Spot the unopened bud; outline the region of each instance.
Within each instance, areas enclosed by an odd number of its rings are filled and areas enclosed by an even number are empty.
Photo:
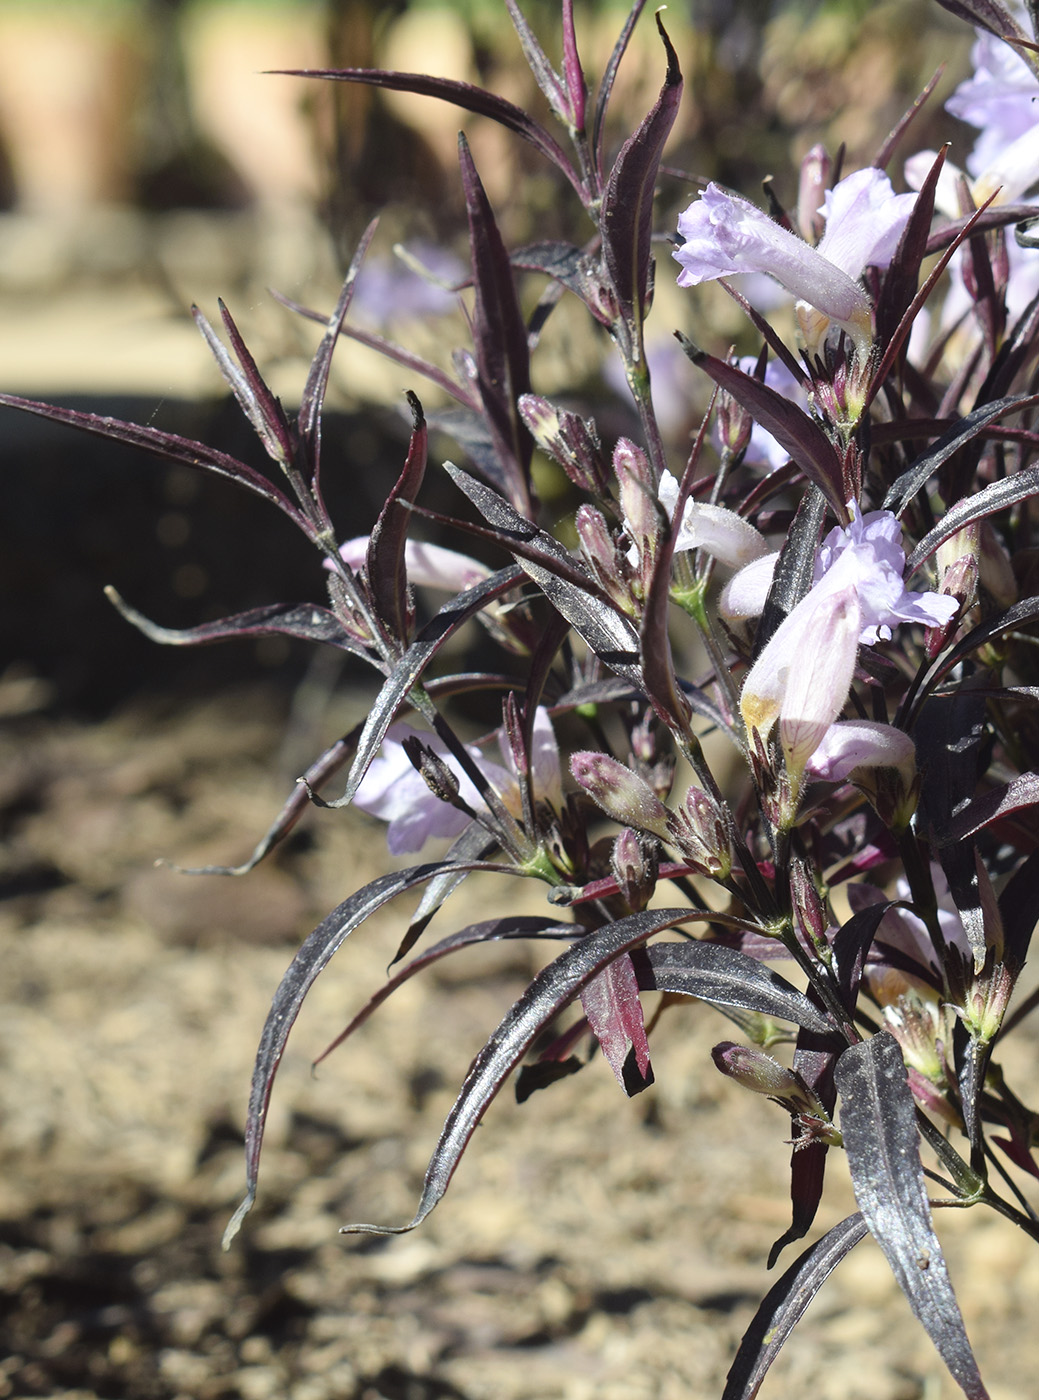
[[[540,449],[560,465],[574,484],[598,498],[604,494],[607,481],[606,464],[594,421],[582,419],[578,414],[554,406],[542,396],[524,393],[517,402],[521,417]]]
[[[668,815],[669,840],[687,863],[712,879],[725,880],[731,871],[733,859],[729,825],[723,812],[716,801],[704,790],[692,786],[687,793],[679,810]]]
[[[621,506],[626,528],[638,552],[639,570],[643,580],[647,580],[656,550],[656,544],[660,529],[660,515],[652,469],[646,453],[629,439],[619,438],[613,453],[613,466],[617,479]]]
[[[803,859],[796,857],[790,863],[790,885],[793,911],[801,931],[806,938],[816,949],[829,955],[828,924],[823,903],[807,866]]]
[[[633,616],[636,608],[627,582],[633,576],[633,567],[615,545],[605,518],[599,510],[589,504],[581,504],[575,515],[575,527],[581,552],[596,581],[607,595],[621,610]]]
[[[638,912],[646,907],[655,890],[659,865],[659,854],[657,844],[629,827],[625,827],[615,840],[611,856],[611,871],[631,912]]]
[[[807,152],[801,164],[797,208],[797,223],[803,238],[810,244],[817,244],[825,230],[825,219],[821,212],[831,180],[832,163],[826,149],[820,144],[816,144]]]
[[[822,1111],[819,1101],[797,1073],[786,1067],[762,1050],[732,1042],[722,1042],[712,1049],[712,1057],[718,1069],[746,1089],[779,1102],[793,1114],[804,1112],[817,1113]]]
[[[976,523],[966,527],[941,544],[935,554],[939,577],[939,593],[957,600],[959,608],[952,618],[938,626],[927,628],[925,639],[926,652],[930,659],[935,658],[951,638],[963,613],[975,603],[980,569],[979,529]]]
[[[650,787],[640,776],[614,758],[597,751],[580,751],[571,756],[570,767],[574,779],[608,815],[624,825],[651,832],[664,839],[668,837],[667,809]]]
[[[441,801],[468,811],[468,807],[460,797],[460,786],[458,778],[441,758],[415,735],[410,735],[403,739],[402,746],[406,755],[431,792]]]

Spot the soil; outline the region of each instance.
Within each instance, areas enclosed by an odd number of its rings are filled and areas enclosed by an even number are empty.
[[[404,987],[313,1075],[310,1064],[380,981],[401,933],[402,913],[392,908],[349,939],[318,983],[292,1036],[276,1084],[256,1207],[227,1254],[219,1237],[244,1187],[241,1136],[252,1056],[270,997],[298,939],[335,903],[388,866],[380,825],[357,814],[314,810],[274,860],[240,880],[182,875],[152,864],[159,855],[186,865],[242,860],[288,792],[299,745],[277,693],[257,685],[204,702],[139,702],[94,723],[44,719],[10,678],[0,698],[15,711],[2,740],[3,854],[0,1195],[0,1395],[156,1400],[713,1400],[740,1338],[770,1281],[763,1262],[788,1220],[786,1117],[717,1075],[707,1053],[730,1025],[703,1005],[669,1011],[654,1034],[655,1086],[626,1101],[602,1059],[519,1106],[507,1090],[492,1106],[440,1207],[417,1232],[393,1238],[340,1236],[338,1226],[358,1219],[397,1224],[411,1218],[427,1157],[468,1063],[536,967],[520,945],[471,951]],[[852,1400],[937,1400],[959,1394],[905,1304],[879,1251],[867,1240],[839,1267],[766,1380],[763,1396]],[[970,1333],[994,1400],[1034,1395],[1039,1253],[994,1214],[944,1211],[938,1221]],[[471,879],[438,921],[441,934],[488,913],[507,888]],[[816,1236],[855,1207],[838,1154]],[[331,701],[328,735],[365,712],[365,696]],[[1017,1074],[1036,1062],[1034,1037],[1007,1050]],[[508,907],[538,907],[538,895],[508,883]]]

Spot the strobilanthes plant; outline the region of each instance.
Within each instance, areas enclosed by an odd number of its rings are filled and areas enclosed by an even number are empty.
[[[451,842],[445,854],[385,875],[348,897],[305,939],[275,994],[256,1057],[247,1130],[247,1195],[226,1232],[230,1243],[255,1198],[265,1116],[278,1064],[303,998],[342,942],[374,912],[405,892],[422,891],[388,980],[339,1040],[414,973],[485,940],[523,938],[560,944],[475,1058],[435,1147],[412,1221],[345,1229],[394,1233],[416,1228],[439,1202],[483,1112],[524,1059],[520,1097],[581,1067],[580,1046],[597,1043],[626,1094],[639,1093],[654,1077],[643,998],[661,992],[707,1002],[739,1029],[712,1052],[719,1071],[790,1116],[792,1217],[768,1264],[812,1229],[831,1153],[845,1154],[860,1209],[799,1255],[768,1292],[731,1367],[724,1400],[753,1396],[801,1313],[841,1258],[871,1232],[939,1353],[967,1397],[986,1396],[932,1223],[932,1204],[990,1207],[1039,1242],[1035,1187],[1039,1116],[1004,1080],[998,1042],[1039,1005],[1039,993],[1013,999],[1039,909],[1039,586],[1036,581],[1039,235],[1039,49],[1021,14],[996,0],[942,0],[978,28],[973,74],[947,105],[980,133],[963,171],[938,152],[906,154],[919,102],[859,171],[817,146],[804,160],[795,210],[706,183],[666,237],[655,231],[654,196],[683,87],[679,59],[658,14],[663,79],[656,102],[617,151],[607,147],[607,107],[643,0],[636,0],[593,98],[581,61],[570,0],[562,2],[562,70],[553,65],[514,0],[505,3],[557,131],[487,90],[433,76],[356,68],[299,75],[421,93],[496,120],[540,152],[584,221],[575,239],[507,249],[465,139],[458,143],[472,266],[455,290],[466,299],[472,343],[457,350],[453,376],[349,320],[354,283],[374,231],[367,230],[331,315],[291,307],[325,327],[295,416],[282,410],[223,306],[224,341],[198,312],[198,325],[273,464],[269,475],[179,436],[0,394],[0,401],[229,477],[276,505],[320,550],[328,575],[324,603],[278,604],[174,634],[112,597],[127,618],[157,640],[182,644],[276,632],[348,651],[383,676],[369,718],[314,761],[241,874],[275,847],[312,803],[357,806],[385,821],[391,853],[417,853],[435,836]],[[367,535],[343,539],[325,506],[321,472],[322,407],[333,351],[342,334],[357,336],[436,385],[455,405],[429,423],[455,439],[462,464],[442,462],[465,510],[445,522],[469,535],[495,567],[421,537],[446,521],[423,505],[429,428],[418,396],[410,393],[411,439],[398,480]],[[757,354],[714,353],[675,333],[692,400],[707,376],[714,397],[682,460],[668,452],[655,407],[647,335],[655,279],[673,275],[688,292],[717,279],[744,309]],[[613,344],[639,432],[609,441],[591,417],[535,392],[532,364],[541,332],[562,296],[576,298]],[[494,917],[430,941],[426,929],[473,870],[524,878],[544,886],[544,914]],[[457,674],[441,669],[444,644],[477,617],[502,649],[498,671]],[[530,466],[536,449],[559,466],[576,501],[568,547],[537,499]],[[478,688],[499,696],[501,725],[481,743],[464,743],[451,719],[451,696]],[[767,276],[793,300],[786,334],[764,317],[752,274]],[[681,612],[701,637],[699,671],[687,675],[671,629]],[[425,625],[417,623],[413,588],[441,589],[447,600]],[[716,731],[734,756],[719,777],[701,742]],[[532,314],[523,314],[519,281],[542,287]]]

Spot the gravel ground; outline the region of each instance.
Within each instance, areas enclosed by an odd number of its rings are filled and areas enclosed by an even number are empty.
[[[275,862],[243,880],[195,879],[152,867],[157,854],[188,863],[242,858],[285,793],[269,766],[284,738],[278,707],[261,691],[173,709],[141,705],[92,726],[16,718],[2,740],[3,875],[0,1183],[0,1395],[149,1400],[441,1400],[708,1400],[719,1395],[734,1348],[768,1282],[763,1259],[787,1221],[785,1118],[719,1077],[707,1053],[729,1024],[706,1008],[675,1008],[654,1033],[657,1085],[632,1102],[623,1099],[602,1060],[518,1107],[508,1091],[493,1105],[440,1208],[418,1232],[391,1240],[340,1237],[337,1226],[353,1219],[398,1222],[410,1218],[427,1157],[468,1062],[533,970],[522,948],[486,948],[407,986],[314,1076],[309,1064],[379,981],[399,936],[399,912],[374,920],[336,955],[297,1025],[277,1081],[257,1206],[227,1255],[219,1237],[242,1189],[241,1128],[253,1049],[269,998],[296,942],[329,906],[384,867],[380,830],[359,816],[317,811]],[[762,1393],[773,1400],[808,1393],[824,1400],[939,1400],[957,1393],[898,1293],[880,1253],[867,1241],[842,1264],[780,1359]],[[946,1212],[938,1218],[967,1322],[995,1400],[1034,1394],[1034,1301],[1039,1291],[1039,1255],[998,1218]],[[819,1226],[834,1224],[854,1205],[838,1159]],[[471,880],[452,925],[484,915],[495,893]],[[1018,1060],[1034,1063],[1034,1042],[1020,1042]]]

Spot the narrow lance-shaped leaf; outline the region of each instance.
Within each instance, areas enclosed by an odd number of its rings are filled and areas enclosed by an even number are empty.
[[[366,649],[346,633],[338,620],[329,610],[312,604],[272,604],[186,629],[173,629],[156,624],[125,602],[113,587],[107,586],[104,593],[124,618],[151,640],[162,645],[187,646],[211,644],[227,640],[270,635],[281,635],[334,646],[376,664]]]
[[[507,492],[515,508],[527,517],[532,513],[529,472],[534,442],[516,407],[519,397],[531,388],[526,326],[519,306],[509,257],[463,134],[459,133],[458,148],[469,227],[475,298],[472,325],[479,388],[487,422],[496,448]]]
[[[520,999],[513,1005],[473,1063],[443,1129],[427,1170],[418,1208],[412,1220],[403,1226],[350,1225],[342,1233],[403,1234],[418,1226],[441,1200],[468,1142],[486,1110],[503,1085],[508,1076],[547,1023],[577,997],[584,986],[620,954],[635,948],[663,929],[687,922],[710,920],[710,911],[683,908],[646,911],[628,916],[581,938],[538,974]]]
[[[252,1079],[246,1133],[246,1163],[247,1193],[224,1232],[223,1247],[227,1250],[255,1200],[257,1177],[268,1106],[273,1083],[289,1034],[309,989],[345,939],[362,923],[392,898],[443,873],[447,863],[442,861],[416,866],[380,877],[343,902],[314,929],[296,953],[275,994],[260,1039]],[[513,868],[481,863],[472,868],[515,874]]]
[[[782,976],[758,961],[735,949],[705,941],[691,940],[651,945],[646,951],[653,978],[647,989],[693,996],[717,1006],[733,1006],[793,1022],[819,1034],[831,1034],[834,1028],[829,1018]]]
[[[755,420],[773,436],[801,470],[821,490],[841,523],[846,520],[846,503],[843,498],[841,460],[820,426],[795,404],[761,381],[724,361],[701,350],[680,333],[675,333],[685,354],[748,411]]]
[[[321,433],[322,413],[333,354],[352,300],[356,279],[379,221],[374,218],[366,228],[349,266],[335,307],[327,322],[325,332],[311,363],[301,399],[297,422],[301,453],[310,488],[317,498],[321,500]]]
[[[846,1050],[837,1063],[835,1077],[841,1101],[840,1123],[857,1201],[869,1229],[879,1243],[903,1291],[953,1377],[970,1400],[987,1400],[988,1393],[982,1382],[966,1333],[938,1238],[934,1232],[919,1151],[919,1141],[914,1104],[899,1046],[891,1034],[884,1032]]]
[[[594,159],[601,179],[603,173],[602,160],[602,140],[606,113],[620,63],[626,51],[635,25],[645,5],[645,0],[634,0],[621,32],[615,44],[600,83],[593,122],[591,145]]]
[[[271,459],[284,468],[291,463],[293,455],[293,439],[286,417],[279,401],[266,384],[226,305],[219,299],[218,306],[238,364],[230,356],[206,318],[197,306],[192,306],[192,315],[226,382]]]
[[[755,633],[753,655],[755,660],[780,625],[811,588],[817,548],[826,510],[826,498],[817,487],[811,486],[802,498],[776,564],[772,582]]]
[[[395,91],[404,91],[437,98],[490,118],[526,139],[564,174],[584,203],[588,200],[587,192],[564,151],[548,132],[522,109],[501,97],[467,82],[437,77],[426,74],[376,69],[344,68],[340,69],[273,70],[285,76],[359,83]]]
[[[677,114],[683,83],[677,56],[658,14],[655,19],[667,56],[667,68],[664,82],[654,107],[619,152],[603,195],[600,223],[605,261],[623,316],[629,323],[640,327],[646,310],[651,252],[653,199],[662,151]]]
[[[657,709],[674,729],[682,730],[687,711],[677,681],[669,635],[670,597],[673,559],[678,528],[668,523],[660,532],[653,574],[645,602],[639,640],[641,665],[647,691]],[[674,506],[673,517],[675,522],[682,522],[714,407],[714,395],[704,416],[685,469]]]
[[[954,424],[925,452],[902,473],[890,487],[884,499],[883,508],[899,516],[933,474],[952,456],[987,427],[1004,415],[1039,403],[1039,396],[1012,395],[993,403],[982,405]]]
[[[427,459],[427,429],[421,405],[417,397],[408,390],[407,397],[412,416],[413,426],[404,466],[381,511],[369,539],[366,562],[369,586],[378,616],[394,638],[402,645],[406,645],[410,637],[412,618],[405,561],[405,552],[412,514],[409,508],[416,499],[424,477]]]
[[[520,515],[501,497],[449,462],[444,462],[445,469],[498,533],[500,543],[522,561],[522,569],[542,590],[550,602],[584,639],[604,664],[645,692],[638,660],[638,636],[632,624],[596,593],[595,586],[559,542]]]
[[[551,64],[541,45],[515,0],[506,0],[506,6],[524,52],[525,57],[537,84],[557,118],[569,124],[571,120],[569,96],[566,86]]]
[[[941,845],[952,844],[970,837],[1013,812],[1039,805],[1039,773],[1027,772],[986,792],[958,810],[945,831],[936,833]]]
[[[61,407],[11,394],[0,393],[0,404],[84,431],[96,436],[144,449],[160,457],[192,467],[209,471],[233,481],[279,507],[300,529],[313,539],[313,530],[302,514],[275,485],[259,472],[227,454],[183,436],[113,418]]]
[[[456,597],[443,607],[420,632],[388,677],[370,712],[358,744],[357,754],[343,794],[339,799],[321,804],[330,807],[341,807],[351,802],[370,764],[381,746],[387,730],[401,706],[407,703],[423,672],[440,649],[459,627],[490,601],[513,588],[523,579],[522,571],[514,566],[497,572]]]
[[[969,524],[1008,508],[1020,501],[1039,495],[1039,466],[1033,466],[1011,476],[992,482],[977,492],[964,498],[948,509],[939,523],[916,545],[906,562],[906,572],[911,572],[934,553],[941,544]],[[1038,395],[1028,402],[1039,402]]]
[[[768,1371],[794,1327],[835,1267],[869,1232],[861,1214],[855,1213],[836,1226],[800,1256],[766,1295],[745,1334],[729,1371],[722,1400],[754,1400]]]
[[[315,1068],[358,1030],[393,992],[417,974],[445,957],[469,947],[493,941],[521,939],[571,940],[582,931],[576,925],[559,923],[546,916],[513,915],[474,923],[440,940],[403,966],[376,991],[345,1027],[314,1061]]]

